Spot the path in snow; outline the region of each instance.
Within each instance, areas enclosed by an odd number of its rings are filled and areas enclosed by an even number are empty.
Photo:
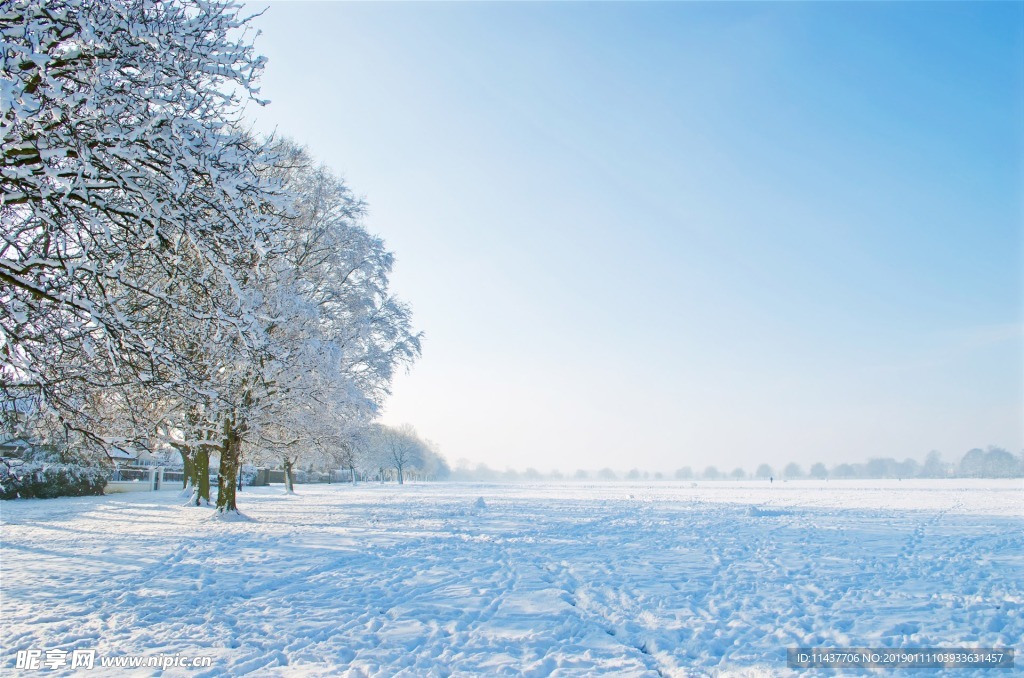
[[[98,649],[101,656],[151,653],[214,656],[213,669],[188,675],[503,675],[704,675],[715,672],[784,675],[786,646],[1014,646],[1022,653],[1024,558],[1022,487],[1019,481],[905,481],[901,483],[780,483],[537,485],[300,486],[298,497],[268,487],[242,492],[241,505],[254,522],[213,522],[207,509],[185,508],[173,492],[1,503],[0,667],[13,668],[18,649]]]

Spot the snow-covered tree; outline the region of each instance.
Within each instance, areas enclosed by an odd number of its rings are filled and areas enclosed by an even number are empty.
[[[925,461],[921,468],[920,475],[927,478],[941,478],[948,476],[948,466],[942,461],[940,452],[936,450],[931,450],[926,456]]]
[[[0,397],[8,400],[34,394],[68,426],[101,443],[139,434],[110,428],[109,408],[142,416],[133,404],[161,398],[167,389],[196,392],[206,387],[192,347],[214,345],[229,337],[246,350],[261,343],[250,279],[273,242],[275,194],[256,169],[265,163],[260,146],[237,129],[244,103],[255,98],[263,59],[254,54],[240,5],[217,1],[3,0],[0,4],[0,212]],[[118,390],[130,389],[136,398],[119,398]],[[105,408],[89,406],[99,396]]]
[[[389,277],[394,260],[381,239],[370,234],[361,224],[364,207],[343,182],[322,166],[316,166],[306,151],[287,141],[275,146],[275,163],[266,170],[291,200],[278,243],[259,286],[261,302],[256,311],[262,322],[265,342],[258,354],[243,354],[223,371],[236,377],[230,392],[235,399],[228,409],[233,433],[229,440],[248,443],[262,460],[277,457],[288,472],[298,465],[330,466],[355,429],[368,423],[387,396],[394,371],[419,356],[420,336],[412,331],[410,309],[389,293]],[[233,491],[226,487],[236,455],[227,447],[221,453],[223,499],[218,491],[218,509],[233,510]]]
[[[451,472],[446,462],[434,444],[421,438],[409,423],[395,428],[374,422],[361,430],[355,438],[354,448],[360,467],[372,472],[382,481],[392,476],[400,485],[408,479],[446,479]],[[476,472],[467,474],[478,479],[493,477],[493,471],[480,466]]]
[[[214,399],[208,394],[206,398],[198,397],[168,398],[164,400],[170,404],[161,417],[156,429],[156,437],[177,451],[181,456],[184,473],[184,490],[191,490],[190,503],[197,506],[211,504],[210,470],[211,457],[219,454],[223,442],[222,431],[216,416],[217,409]]]
[[[351,483],[355,484],[357,480],[356,470],[357,462],[357,451],[356,442],[353,435],[349,435],[339,441],[339,445],[336,459],[338,468],[348,470]]]
[[[444,480],[450,478],[451,474],[451,469],[441,453],[438,445],[432,441],[428,440],[422,440],[424,448],[423,457],[419,467],[415,469],[419,477],[426,480]],[[557,471],[553,471],[551,475],[552,479],[559,479],[560,475]]]
[[[428,455],[428,450],[424,442],[420,439],[415,430],[411,425],[406,424],[396,429],[384,428],[385,436],[383,442],[387,459],[391,466],[396,471],[398,484],[403,484],[407,473],[409,469],[423,469]]]
[[[257,141],[239,129],[244,104],[255,99],[263,59],[254,54],[241,5],[219,0],[127,0],[0,0],[0,102],[0,217],[0,399],[7,403],[33,396],[67,428],[104,446],[155,434],[179,451],[196,488],[195,502],[210,501],[207,470],[211,457],[218,457],[218,509],[235,510],[235,490],[243,453],[254,457],[273,448],[288,466],[337,449],[349,429],[366,424],[386,396],[394,370],[419,355],[419,336],[410,331],[410,309],[390,295],[387,284],[394,256],[359,224],[364,207],[336,177],[291,143]]]
[[[959,464],[959,476],[964,477],[987,477],[991,478],[1008,477],[1020,477],[1024,472],[1019,461],[1013,454],[1002,448],[994,446],[989,446],[986,451],[976,447],[966,453]]]

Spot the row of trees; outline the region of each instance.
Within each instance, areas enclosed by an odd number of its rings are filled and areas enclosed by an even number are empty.
[[[943,461],[938,451],[930,451],[922,463],[910,457],[898,462],[895,458],[873,458],[863,463],[841,463],[828,467],[822,463],[814,463],[806,472],[799,464],[791,463],[777,470],[766,464],[761,464],[751,475],[741,468],[737,468],[727,474],[721,472],[714,466],[707,467],[699,476],[689,467],[684,467],[676,471],[675,478],[681,480],[697,478],[712,480],[731,479],[800,479],[915,478],[980,477],[1024,477],[1024,453],[1016,456],[1002,448],[991,446],[986,450],[976,448],[967,452],[958,464]]]
[[[420,353],[420,336],[411,327],[410,310],[388,291],[393,254],[361,225],[365,208],[344,183],[293,142],[253,137],[242,125],[244,106],[261,103],[257,82],[265,61],[252,50],[250,20],[235,3],[192,0],[107,2],[103,1],[4,0],[0,14],[2,37],[0,181],[0,398],[4,415],[14,416],[26,400],[38,404],[35,425],[74,448],[101,450],[161,440],[177,449],[195,486],[194,502],[210,502],[209,460],[218,460],[217,509],[236,511],[235,488],[241,461],[278,457],[287,468],[305,460],[343,454],[357,445],[387,394],[394,370],[410,364]]]
[[[488,481],[593,480],[609,481],[622,480],[758,480],[883,478],[1024,477],[1024,453],[1016,456],[1002,448],[991,446],[985,450],[977,448],[968,451],[958,463],[945,463],[938,451],[931,451],[922,463],[909,457],[901,462],[893,458],[873,458],[863,463],[841,463],[828,467],[822,463],[815,463],[806,470],[798,464],[790,463],[778,469],[768,464],[761,464],[751,473],[739,466],[728,472],[721,471],[715,466],[709,466],[699,471],[689,466],[681,467],[671,475],[634,468],[625,472],[618,472],[610,468],[604,468],[594,471],[580,469],[568,475],[556,470],[545,474],[531,467],[521,472],[513,469],[495,470],[483,464],[472,467],[467,460],[461,460],[451,474],[452,479],[470,481]]]
[[[434,444],[421,438],[410,424],[392,428],[375,422],[355,431],[343,444],[324,455],[286,456],[281,459],[285,475],[286,490],[290,493],[294,491],[296,469],[311,471],[326,471],[343,470],[348,472],[350,482],[355,482],[358,477],[366,478],[373,477],[381,481],[392,480],[403,485],[407,478],[426,479],[445,479],[449,477],[450,470]]]

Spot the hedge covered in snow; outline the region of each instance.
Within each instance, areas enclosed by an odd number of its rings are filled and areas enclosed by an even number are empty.
[[[103,495],[108,473],[103,468],[70,464],[34,462],[28,462],[16,466],[0,465],[0,499],[29,498],[51,498],[67,496]]]

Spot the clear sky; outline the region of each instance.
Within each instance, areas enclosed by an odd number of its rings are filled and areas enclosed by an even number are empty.
[[[262,88],[271,105],[251,112],[259,130],[274,129],[305,144],[371,203],[367,224],[398,254],[393,289],[413,306],[417,326],[426,332],[423,359],[396,381],[384,420],[411,423],[450,459],[506,467],[673,470],[682,467],[859,461],[875,456],[921,457],[934,448],[953,461],[971,447],[995,444],[1019,453],[1024,442],[1024,3],[272,3],[259,21],[258,51],[270,57]]]

